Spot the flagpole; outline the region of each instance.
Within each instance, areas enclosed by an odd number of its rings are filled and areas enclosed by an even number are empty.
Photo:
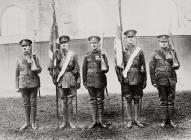
[[[56,40],[58,36],[58,32],[56,20],[55,7],[55,0],[52,0],[53,17],[53,23],[51,31],[51,37],[52,53],[52,58],[51,63],[53,70],[53,75],[54,77],[55,69],[55,63],[54,65],[55,61],[55,52],[57,48],[56,47]],[[59,112],[58,97],[58,89],[57,85],[55,85],[56,89],[55,88],[56,92],[56,113],[57,119],[59,122]]]

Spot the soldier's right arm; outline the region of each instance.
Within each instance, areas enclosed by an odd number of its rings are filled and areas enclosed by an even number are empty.
[[[156,66],[155,56],[156,52],[154,52],[151,57],[149,64],[150,76],[152,85],[154,86],[158,83],[156,82],[157,80],[155,73],[155,64]]]
[[[18,60],[17,59],[16,66],[16,74],[15,72],[16,76],[15,74],[16,78],[15,76],[16,85],[16,89],[20,90],[19,89],[19,77],[20,73]]]
[[[85,56],[82,67],[82,71],[83,83],[84,87],[87,88],[87,56]]]

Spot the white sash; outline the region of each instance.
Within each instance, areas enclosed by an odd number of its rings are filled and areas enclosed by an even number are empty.
[[[62,69],[58,76],[57,81],[58,82],[63,74],[64,74],[69,63],[73,55],[73,52],[71,51],[69,51],[65,61],[62,67]]]
[[[125,68],[123,72],[123,77],[126,78],[127,78],[127,74],[132,64],[134,59],[140,51],[142,49],[138,47],[136,47],[136,48],[132,54],[131,55]]]

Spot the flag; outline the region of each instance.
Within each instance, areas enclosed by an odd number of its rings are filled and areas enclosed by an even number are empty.
[[[124,68],[123,59],[123,48],[122,44],[123,46],[122,41],[122,28],[121,13],[121,0],[119,0],[118,2],[118,6],[117,21],[117,25],[115,38],[114,43],[115,58],[116,66],[117,66],[123,69]]]
[[[54,65],[55,61],[55,52],[58,48],[59,50],[58,44],[56,43],[58,36],[58,28],[56,20],[56,16],[54,4],[52,5],[53,9],[53,23],[51,29],[50,39],[49,46],[49,69],[52,68],[54,68],[55,64]]]

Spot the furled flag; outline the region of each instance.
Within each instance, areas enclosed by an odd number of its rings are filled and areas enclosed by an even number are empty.
[[[123,54],[122,50],[123,52],[122,35],[122,26],[121,11],[121,0],[119,0],[118,3],[117,22],[116,36],[115,37],[114,44],[115,58],[116,66],[117,66],[123,69],[124,68],[123,59]]]
[[[55,51],[59,48],[57,43],[56,43],[58,36],[58,28],[56,20],[55,6],[55,2],[53,1],[52,5],[53,9],[53,23],[51,29],[50,39],[49,48],[49,67],[47,68],[51,69],[49,68],[54,68],[55,58]]]

